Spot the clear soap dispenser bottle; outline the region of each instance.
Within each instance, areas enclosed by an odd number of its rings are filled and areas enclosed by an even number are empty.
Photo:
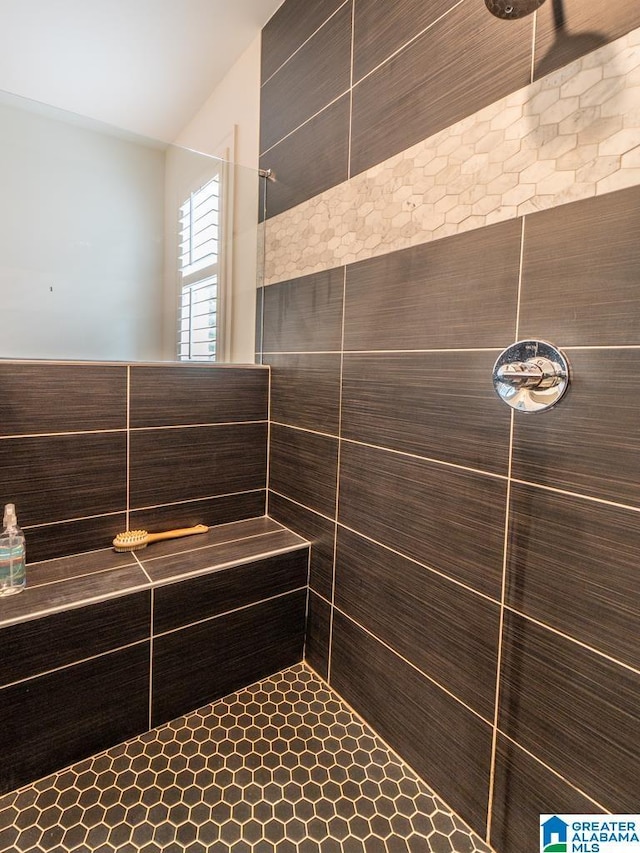
[[[26,587],[25,552],[25,539],[21,530],[18,526],[14,504],[6,504],[4,511],[3,525],[4,529],[0,537],[0,597],[19,592]]]

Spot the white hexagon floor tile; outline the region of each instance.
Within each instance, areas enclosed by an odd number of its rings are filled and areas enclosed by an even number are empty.
[[[0,853],[197,853],[481,853],[490,849],[357,717],[302,663],[208,706],[0,798]]]

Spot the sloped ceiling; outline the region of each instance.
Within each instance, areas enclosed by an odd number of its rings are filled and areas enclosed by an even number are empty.
[[[0,0],[0,89],[164,141],[173,141],[279,6],[283,0]]]

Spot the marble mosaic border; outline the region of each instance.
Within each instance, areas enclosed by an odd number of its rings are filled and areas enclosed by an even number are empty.
[[[269,284],[347,264],[571,202],[640,184],[640,28],[514,93],[362,173],[273,218],[264,223],[265,263],[261,284]]]

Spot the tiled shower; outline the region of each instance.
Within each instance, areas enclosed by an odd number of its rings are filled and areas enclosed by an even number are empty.
[[[261,166],[274,172],[266,187],[264,278],[258,290],[257,360],[267,368],[164,365],[6,363],[0,375],[6,399],[0,457],[27,535],[30,561],[47,560],[29,594],[39,601],[54,592],[75,617],[52,619],[48,636],[8,623],[2,630],[30,671],[5,663],[0,704],[26,737],[14,743],[6,726],[4,791],[82,758],[85,764],[22,790],[0,839],[10,851],[25,813],[34,823],[16,849],[305,852],[476,851],[486,842],[499,853],[536,850],[541,812],[640,812],[638,773],[640,661],[637,638],[640,519],[638,418],[640,159],[639,10],[633,0],[549,0],[533,17],[500,22],[478,1],[287,0],[263,31]],[[572,368],[572,387],[557,408],[538,416],[510,412],[491,389],[491,368],[502,348],[525,337],[548,340],[564,349]],[[106,576],[100,555],[84,558],[126,525],[159,529],[203,522],[219,527],[207,545],[117,566],[127,597],[81,607],[76,599]],[[324,760],[324,746],[308,759],[304,741],[329,737],[333,756],[356,730],[367,742],[366,754],[334,770],[341,781],[323,815],[284,789]],[[178,796],[180,771],[222,774],[170,808],[210,810],[203,822],[164,815],[148,836],[153,807],[135,774],[157,773],[176,777],[148,787],[149,796]],[[379,832],[346,802],[395,798],[400,781],[422,802],[431,822],[419,822],[412,802]],[[242,592],[201,577],[206,560],[224,568],[243,540]],[[86,816],[104,796],[106,809],[148,809],[140,823],[120,819],[109,842],[101,819]],[[60,833],[55,795],[84,816]],[[280,749],[279,780],[254,778]],[[246,579],[257,565],[268,569],[256,600]],[[274,724],[300,744],[295,760],[273,732]],[[263,810],[273,817],[272,836],[261,836],[254,817]],[[202,748],[203,724],[220,750],[220,760]],[[241,691],[194,715],[172,719],[234,690]],[[184,575],[178,604],[170,596],[176,564]],[[58,765],[45,758],[48,742],[61,749]],[[28,753],[26,776],[6,780]],[[311,542],[307,585],[299,563]],[[79,753],[63,752],[75,726]],[[339,827],[313,837],[312,821]],[[90,777],[97,802],[77,787]],[[228,798],[238,787],[246,799],[222,806]],[[100,697],[109,682],[111,718]],[[306,641],[300,627],[308,587]],[[78,690],[77,672],[95,692]]]
[[[638,418],[640,171],[639,7],[630,2],[548,2],[533,16],[506,22],[490,16],[483,2],[285,2],[263,33],[261,166],[275,175],[268,185],[259,359],[272,368],[269,514],[312,541],[307,660],[496,851],[537,850],[540,813],[637,812],[640,663],[637,636],[640,518]],[[502,348],[519,339],[545,339],[564,349],[572,367],[572,388],[557,408],[541,414],[512,413],[492,391],[491,369]]]

